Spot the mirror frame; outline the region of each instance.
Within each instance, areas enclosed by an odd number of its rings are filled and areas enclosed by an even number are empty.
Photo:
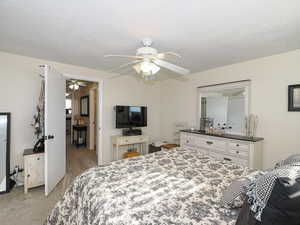
[[[89,117],[89,97],[87,94],[86,96],[82,96],[80,99],[80,115],[84,117]],[[88,108],[84,109],[83,108],[83,101],[87,101],[86,103],[86,107]],[[86,111],[86,113],[83,112]]]
[[[197,125],[197,129],[200,129],[201,108],[201,99],[203,94],[202,93],[212,92],[229,89],[240,88],[244,88],[245,90],[245,116],[248,116],[250,113],[250,96],[251,92],[250,91],[251,81],[250,79],[248,80],[243,80],[230,82],[224,83],[215,84],[197,87],[197,116],[196,114],[197,121],[196,119]],[[246,135],[246,133],[245,133],[241,135]]]
[[[7,131],[6,154],[6,190],[1,192],[0,190],[0,194],[7,193],[9,192],[11,188],[10,179],[10,138],[11,120],[11,114],[6,112],[4,113],[0,112],[0,116],[6,115],[7,117]]]
[[[300,84],[295,84],[297,85],[289,85],[288,88],[288,111],[300,111],[300,107],[295,107],[294,102],[294,90],[296,89],[300,89]]]

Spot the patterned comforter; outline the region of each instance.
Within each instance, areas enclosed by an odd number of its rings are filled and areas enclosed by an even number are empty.
[[[251,172],[248,168],[244,168],[226,161],[219,161],[203,154],[198,151],[178,148],[172,150],[159,152],[139,157],[116,161],[108,165],[92,168],[77,177],[73,184],[67,190],[62,200],[58,202],[47,219],[44,225],[197,225],[234,225],[238,214],[238,210],[231,210],[220,206],[220,199],[223,192],[233,179],[247,174]]]

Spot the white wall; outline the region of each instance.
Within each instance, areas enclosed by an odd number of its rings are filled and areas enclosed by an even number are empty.
[[[161,134],[165,139],[172,140],[173,126],[174,122],[183,121],[188,121],[191,126],[196,127],[197,97],[197,87],[200,86],[249,79],[251,79],[250,108],[250,112],[258,115],[259,119],[258,131],[257,135],[265,138],[264,144],[263,163],[265,169],[273,166],[275,162],[294,153],[300,153],[300,112],[287,112],[287,86],[290,84],[300,84],[300,50],[277,55],[258,59],[232,65],[190,75],[189,76],[189,81],[183,82],[172,80],[165,81],[161,83],[162,96],[161,101],[161,105],[164,110],[161,110]]]
[[[23,160],[22,155],[24,148],[31,148],[35,142],[35,138],[33,134],[33,129],[30,124],[31,124],[38,98],[40,89],[40,81],[38,65],[43,64],[48,64],[53,66],[60,72],[69,74],[86,75],[90,77],[103,78],[107,77],[107,73],[82,67],[73,66],[45,60],[27,57],[0,52],[0,112],[11,112],[12,127],[11,134],[11,169],[16,165],[23,166]],[[157,100],[159,95],[159,85],[146,85],[142,82],[139,82],[133,78],[127,76],[123,77],[104,81],[104,109],[103,116],[104,122],[103,127],[104,135],[103,139],[104,145],[104,161],[108,162],[111,158],[110,144],[109,137],[111,134],[120,133],[120,130],[113,129],[114,125],[113,106],[118,104],[149,105],[148,113],[149,121],[148,128],[144,130],[152,137],[159,137],[159,101]]]
[[[104,132],[106,134],[103,141],[105,146],[110,146],[110,136],[116,134],[120,134],[122,129],[115,129],[115,116],[114,105],[140,105],[148,107],[147,112],[147,117],[148,123],[147,128],[143,128],[143,133],[147,134],[151,137],[150,141],[159,139],[160,135],[160,106],[159,102],[160,94],[160,90],[159,85],[146,85],[142,82],[135,79],[123,76],[117,80],[109,80],[105,81],[104,87],[105,91],[104,95],[105,97],[103,104],[104,104],[104,113],[103,117],[104,121]],[[105,152],[103,157],[105,162],[110,161],[108,160],[113,158],[111,152]]]

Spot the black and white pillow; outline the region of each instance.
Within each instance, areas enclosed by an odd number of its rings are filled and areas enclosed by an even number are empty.
[[[236,225],[300,225],[300,174],[300,163],[296,165],[287,165],[269,172],[257,179],[252,194],[255,193],[256,197],[254,200],[252,195],[249,196],[250,192],[247,193],[247,196],[239,215]],[[276,180],[273,180],[274,176]]]
[[[275,164],[275,169],[277,168],[291,164],[293,164],[300,163],[300,154],[296,154],[294,155],[293,155],[284,160],[281,161]]]
[[[246,197],[246,194],[248,189],[247,188],[251,182],[252,182],[260,176],[264,174],[264,172],[260,171],[254,171],[248,175],[234,180],[232,182],[224,192],[221,201],[221,205],[227,208],[241,208]]]

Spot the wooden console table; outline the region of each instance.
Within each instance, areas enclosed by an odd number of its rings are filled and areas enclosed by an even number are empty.
[[[83,145],[83,146],[87,147],[87,126],[85,125],[73,125],[73,144],[75,144],[77,148],[78,147]],[[76,132],[76,139],[75,136],[75,130]],[[82,141],[81,139],[82,137]]]
[[[112,146],[113,156],[114,161],[122,158],[120,155],[120,147],[123,146],[127,146],[131,145],[140,144],[140,153],[143,154],[148,154],[149,138],[150,137],[145,135],[129,136],[115,135],[111,137]]]

